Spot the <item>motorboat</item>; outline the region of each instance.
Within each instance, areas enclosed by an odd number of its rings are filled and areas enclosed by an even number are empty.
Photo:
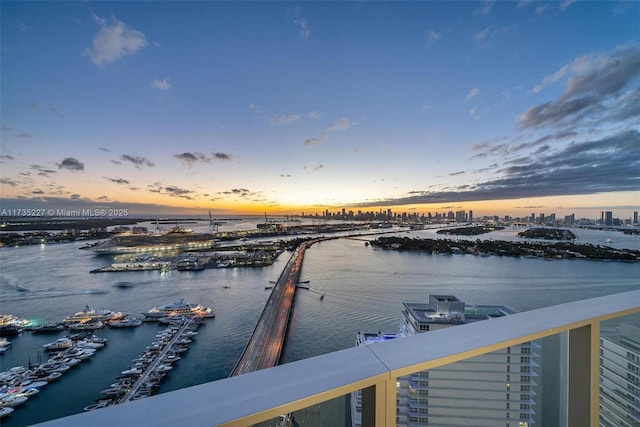
[[[74,342],[74,341],[67,337],[62,337],[64,338],[60,338],[53,342],[45,344],[43,346],[46,350],[51,351],[55,351],[60,350],[67,349],[73,346]]]
[[[110,325],[109,326],[118,328],[135,327],[139,326],[143,323],[140,319],[134,318],[123,318],[125,319],[113,321],[108,323]]]

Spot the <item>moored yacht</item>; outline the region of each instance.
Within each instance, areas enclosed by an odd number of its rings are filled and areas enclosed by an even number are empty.
[[[210,318],[215,317],[214,311],[210,307],[205,307],[199,304],[192,303],[188,303],[182,298],[177,302],[152,308],[149,311],[142,313],[144,316],[144,320],[157,320],[169,317],[176,316],[191,317]]]
[[[104,322],[106,321],[117,320],[123,318],[124,314],[120,312],[114,312],[110,310],[105,309],[99,310],[95,310],[91,308],[87,305],[85,309],[72,315],[65,317],[62,322],[64,324],[71,324],[86,323],[96,321]]]

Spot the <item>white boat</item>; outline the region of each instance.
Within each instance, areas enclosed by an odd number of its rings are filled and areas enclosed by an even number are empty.
[[[92,321],[83,322],[71,323],[67,324],[67,328],[74,330],[95,330],[103,328],[105,325],[102,321],[96,320],[90,320]]]
[[[53,342],[45,344],[43,346],[46,350],[50,350],[51,351],[67,349],[73,346],[74,342],[70,338],[64,337],[60,338]]]
[[[178,302],[156,307],[154,307],[148,311],[142,314],[145,316],[145,320],[158,320],[164,318],[175,316],[210,318],[215,317],[214,311],[210,307],[205,307],[199,304],[191,303],[187,303],[182,297]]]
[[[28,397],[19,395],[17,393],[1,398],[0,400],[0,407],[14,407],[25,403],[28,399]]]
[[[12,413],[15,410],[11,407],[2,407],[4,408],[0,408],[0,418],[2,418]]]
[[[110,310],[105,309],[99,310],[95,310],[91,308],[87,305],[85,309],[72,315],[65,317],[61,322],[66,325],[73,324],[86,323],[94,321],[98,321],[102,322],[121,319],[124,317],[124,314],[120,312],[114,312]]]
[[[110,322],[108,326],[119,328],[131,327],[135,327],[139,326],[143,323],[140,319],[134,318],[126,318],[124,319]]]

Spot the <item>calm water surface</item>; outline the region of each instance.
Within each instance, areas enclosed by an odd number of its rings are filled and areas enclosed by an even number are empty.
[[[640,288],[640,263],[632,263],[567,260],[547,261],[543,260],[462,255],[431,255],[374,249],[360,240],[341,239],[314,244],[306,253],[300,280],[309,280],[309,290],[301,289],[297,292],[289,334],[282,358],[285,363],[353,346],[357,331],[397,331],[403,301],[425,301],[429,293],[454,294],[469,304],[507,304],[521,311]],[[213,269],[200,272],[141,272],[89,274],[90,270],[111,263],[111,258],[78,250],[82,243],[0,249],[0,313],[44,321],[58,321],[88,305],[95,309],[106,308],[136,315],[154,306],[176,301],[180,298],[212,307],[217,316],[199,329],[199,334],[161,385],[160,392],[166,392],[226,377],[240,356],[267,299],[269,282],[277,279],[290,255],[284,252],[273,266],[262,268]],[[150,322],[133,329],[103,329],[97,333],[110,339],[109,343],[92,358],[69,371],[58,382],[50,384],[1,423],[6,427],[27,425],[80,412],[97,398],[153,339],[162,326]],[[25,333],[12,339],[13,348],[0,357],[0,371],[43,358],[42,345],[63,335]],[[620,233],[578,230],[580,240],[603,244],[609,238],[612,245],[638,249],[638,236],[625,236]],[[505,230],[480,237],[501,240],[516,239],[514,230]],[[433,229],[402,234],[413,237],[436,237]],[[120,281],[133,282],[130,288],[114,287]],[[242,227],[244,223],[235,223],[230,227]]]

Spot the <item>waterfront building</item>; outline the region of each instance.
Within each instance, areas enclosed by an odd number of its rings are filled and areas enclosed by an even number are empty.
[[[495,426],[518,427],[531,427],[536,421],[536,402],[538,343],[526,342],[521,344],[431,370],[418,372],[398,378],[396,425],[411,427],[456,426],[491,427]],[[374,334],[358,333],[356,345],[369,345],[388,340],[442,329],[517,313],[516,309],[503,305],[469,305],[452,295],[429,295],[428,302],[404,302],[399,334]],[[360,406],[361,396],[359,392],[352,395],[352,421],[354,427],[361,426]]]
[[[600,344],[600,427],[635,427],[640,426],[640,323],[621,323],[619,328],[611,330],[602,329]]]

